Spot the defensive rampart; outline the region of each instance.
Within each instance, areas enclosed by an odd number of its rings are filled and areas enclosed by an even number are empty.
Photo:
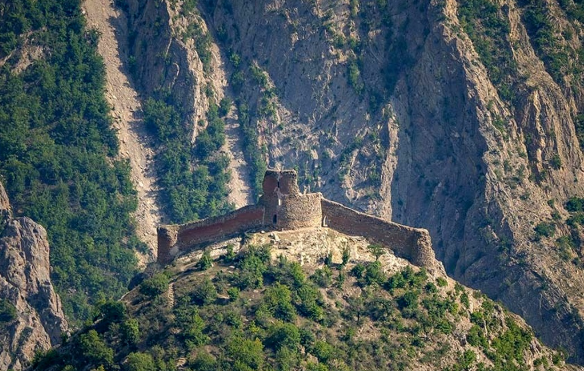
[[[417,265],[433,269],[440,265],[436,260],[428,230],[409,227],[356,211],[335,202],[324,199],[321,193],[300,194],[297,182],[297,173],[292,170],[279,171],[268,170],[263,181],[263,194],[257,205],[245,207],[222,216],[182,225],[167,225],[158,227],[158,262],[164,264],[171,262],[175,257],[200,245],[255,229],[278,230],[289,230],[307,227],[318,227],[323,225],[349,235],[361,235],[373,242],[380,244],[390,249],[398,256],[404,258]]]
[[[375,243],[380,244],[392,250],[398,256],[406,259],[417,266],[433,267],[436,263],[435,255],[431,243],[431,239],[427,230],[409,227],[356,211],[340,204],[323,198],[321,201],[324,225],[345,234],[363,236]]]
[[[205,219],[197,222],[180,225],[163,225],[159,227],[157,231],[158,237],[158,255],[157,259],[159,263],[166,264],[170,262],[177,256],[192,249],[198,245],[211,242],[215,240],[239,234],[248,231],[253,230],[263,225],[264,208],[258,204],[253,206],[247,206],[222,216]]]

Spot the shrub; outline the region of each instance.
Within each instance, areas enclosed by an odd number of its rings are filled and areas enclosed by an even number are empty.
[[[322,321],[324,314],[323,310],[318,303],[322,300],[320,292],[314,287],[308,284],[305,284],[296,291],[296,306],[300,313],[301,314],[307,317],[309,317],[316,321]]]
[[[258,248],[260,247],[250,246],[248,252],[239,263],[238,266],[241,271],[239,275],[236,279],[236,283],[241,290],[248,288],[258,288],[263,286],[263,275],[267,270],[270,253],[268,249],[264,247]]]
[[[215,286],[207,276],[203,281],[196,285],[193,294],[193,298],[196,304],[201,305],[207,305],[212,303],[216,300],[217,296],[217,292]]]
[[[324,268],[322,269],[317,269],[311,277],[312,280],[321,287],[328,287],[331,283],[333,274],[331,270],[328,266],[324,266]]]
[[[126,314],[126,308],[124,302],[111,300],[100,305],[98,309],[101,316],[106,324],[113,323],[121,322],[125,318]]]
[[[79,335],[79,348],[84,358],[90,363],[96,365],[111,365],[113,362],[113,358],[114,354],[112,349],[108,347],[95,330],[90,330],[88,333]]]
[[[350,274],[353,276],[357,278],[362,278],[363,275],[366,269],[364,265],[360,264],[357,264],[351,269]]]
[[[346,246],[345,246],[342,251],[342,267],[346,266],[349,261],[350,257],[350,249]]]
[[[276,285],[267,289],[265,293],[264,301],[269,311],[275,318],[287,321],[291,321],[295,318],[296,312],[292,303],[291,292],[287,286],[277,283]]]
[[[465,308],[469,308],[470,307],[470,303],[469,298],[466,292],[462,292],[460,296],[460,303],[464,305]]]
[[[404,295],[400,296],[397,300],[397,304],[402,313],[404,317],[408,318],[412,317],[414,311],[418,308],[419,300],[419,293],[415,291],[407,291]]]
[[[211,256],[209,251],[205,251],[202,255],[202,256],[196,265],[197,269],[204,271],[212,267],[213,263]]]
[[[17,312],[15,306],[6,299],[0,299],[0,323],[3,322],[10,322],[16,319],[17,317]]]
[[[446,287],[448,284],[447,280],[442,277],[438,277],[436,280],[438,286],[442,287]]]
[[[575,197],[572,197],[567,201],[565,205],[565,209],[570,212],[579,212],[584,210],[584,200],[585,199],[574,196]]]
[[[369,263],[366,267],[366,272],[364,278],[366,285],[377,284],[383,284],[386,278],[384,273],[382,270],[382,266],[379,260]]]
[[[323,363],[327,363],[331,359],[334,354],[334,350],[333,346],[328,343],[324,341],[316,341],[311,351],[311,352],[319,361]]]
[[[556,228],[554,224],[552,223],[548,223],[542,222],[538,224],[537,224],[535,228],[534,229],[538,237],[551,237],[555,234]]]
[[[368,245],[368,250],[375,256],[377,261],[379,260],[380,256],[382,256],[383,255],[385,251],[381,244],[373,244],[372,245]]]
[[[300,346],[301,337],[298,329],[296,325],[289,323],[275,325],[269,330],[269,334],[266,341],[266,345],[276,350],[278,350],[283,347],[291,349],[296,349],[299,344]]]
[[[166,274],[162,273],[158,273],[152,277],[142,282],[139,289],[140,293],[150,297],[154,297],[160,295],[168,290],[169,284],[169,280]]]
[[[361,81],[360,76],[360,70],[357,62],[354,60],[349,63],[348,68],[348,81],[350,85],[358,95],[361,95],[364,89],[364,85]]]
[[[238,298],[240,291],[237,287],[230,287],[227,291],[229,297],[231,301],[234,301]]]
[[[120,333],[123,343],[130,345],[134,345],[138,343],[140,339],[140,333],[139,324],[137,319],[129,319],[122,323],[120,329]]]
[[[226,350],[227,355],[236,369],[243,370],[258,370],[263,369],[264,361],[263,345],[260,340],[257,339],[253,340],[245,339],[238,337],[233,337],[228,343]]]
[[[134,353],[130,353],[127,358],[127,363],[126,361],[125,369],[129,371],[156,371],[157,368],[153,359],[152,355],[145,353],[138,352]]]

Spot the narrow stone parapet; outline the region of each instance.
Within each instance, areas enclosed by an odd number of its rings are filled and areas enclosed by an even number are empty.
[[[333,229],[346,234],[363,236],[375,243],[380,244],[392,250],[398,256],[407,259],[412,263],[419,266],[423,266],[429,269],[436,269],[436,261],[434,252],[431,243],[431,239],[427,230],[407,226],[385,220],[380,218],[356,211],[343,205],[326,199],[321,200],[324,224]]]

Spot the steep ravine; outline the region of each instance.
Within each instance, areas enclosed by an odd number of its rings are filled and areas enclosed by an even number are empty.
[[[138,236],[150,249],[149,254],[138,254],[141,265],[153,260],[156,255],[156,227],[161,221],[162,216],[157,201],[158,190],[154,173],[153,153],[140,116],[141,107],[138,96],[132,87],[127,76],[128,68],[122,61],[126,54],[125,47],[126,43],[119,44],[119,40],[127,40],[127,23],[124,13],[116,10],[110,0],[86,0],[84,5],[89,27],[98,30],[101,36],[98,45],[98,51],[103,58],[106,69],[106,97],[113,108],[114,126],[117,130],[120,147],[120,157],[128,160],[131,166],[131,177],[137,193],[138,206],[134,216],[136,220],[136,231]]]
[[[125,3],[124,8],[129,18],[129,33],[128,44],[133,62],[134,81],[145,97],[168,94],[168,99],[173,101],[182,113],[181,124],[190,128],[192,146],[199,133],[205,130],[209,124],[207,117],[210,101],[219,106],[222,99],[234,100],[227,84],[225,65],[222,55],[215,44],[209,51],[209,59],[204,66],[190,33],[195,25],[204,36],[210,33],[204,20],[195,13],[184,12],[179,3],[161,5],[148,1],[138,0]],[[238,208],[252,202],[249,175],[242,154],[242,141],[238,126],[236,110],[230,109],[225,121],[225,143],[219,152],[229,158],[228,169],[231,174],[231,180],[228,185],[229,191],[228,201]]]
[[[192,44],[180,42],[179,31],[193,20],[210,32],[215,43],[211,70],[222,68],[239,107],[248,107],[248,123],[257,133],[259,151],[270,167],[297,167],[304,186],[323,192],[326,197],[406,224],[429,229],[437,254],[451,276],[490,295],[524,317],[548,346],[565,346],[574,362],[583,362],[583,231],[571,223],[572,214],[564,207],[571,197],[583,195],[583,157],[574,124],[584,103],[582,86],[560,86],[526,30],[524,16],[528,10],[513,0],[495,2],[494,13],[507,31],[495,36],[510,54],[514,71],[502,81],[513,81],[514,99],[504,95],[503,84],[494,79],[494,66],[485,64],[478,45],[465,31],[459,17],[461,4],[454,1],[371,2],[339,1],[301,2],[264,2],[201,1],[196,16],[180,15],[182,2],[162,6],[157,2],[145,0],[128,4],[139,85],[147,93],[160,83],[189,109],[195,123],[204,116],[208,106],[201,89],[210,78],[194,72],[200,62]],[[584,34],[568,28],[569,47]],[[554,15],[563,16],[556,2],[546,2]],[[232,61],[230,65],[218,63],[219,58]],[[571,249],[561,244],[572,240]],[[216,86],[217,101],[223,97]]]

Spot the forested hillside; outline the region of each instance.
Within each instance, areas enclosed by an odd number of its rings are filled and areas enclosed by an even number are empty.
[[[116,159],[118,147],[116,134],[110,127],[109,107],[104,98],[104,67],[101,57],[95,52],[99,34],[87,28],[78,1],[42,0],[19,0],[0,3],[0,172],[12,203],[15,216],[28,216],[47,228],[51,248],[52,280],[61,296],[66,314],[75,324],[88,318],[92,305],[101,300],[121,297],[128,281],[136,271],[136,261],[133,251],[144,247],[133,234],[133,222],[129,214],[136,208],[135,192],[130,181],[127,163]]]
[[[359,246],[340,234],[316,230],[308,236],[294,232],[270,233],[279,243],[260,247],[248,242],[239,253],[240,243],[220,242],[213,248],[185,259],[145,280],[121,301],[104,303],[96,313],[96,322],[79,332],[58,349],[52,350],[36,360],[34,370],[79,370],[91,368],[102,370],[219,370],[281,370],[338,371],[383,369],[388,370],[501,371],[566,369],[563,354],[543,347],[521,320],[478,292],[473,292],[442,275],[434,276],[374,246]],[[303,268],[298,262],[279,255],[296,255],[306,251]],[[318,246],[306,242],[318,235],[328,236]],[[253,241],[267,236],[259,234],[247,236]],[[221,253],[220,259],[214,262],[211,255]]]

